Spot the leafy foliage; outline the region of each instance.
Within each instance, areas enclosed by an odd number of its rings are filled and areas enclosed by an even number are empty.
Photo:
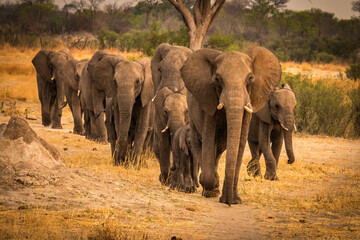
[[[351,64],[349,68],[345,71],[347,78],[352,79],[355,81],[357,81],[357,79],[360,79],[360,62],[353,64]]]
[[[359,122],[360,118],[360,88],[358,87],[352,90],[342,89],[335,84],[329,84],[329,82],[325,80],[318,80],[315,84],[307,77],[299,75],[283,74],[282,83],[288,83],[294,92],[297,100],[295,121],[299,131],[311,134],[323,134],[333,136],[360,137],[360,127]]]

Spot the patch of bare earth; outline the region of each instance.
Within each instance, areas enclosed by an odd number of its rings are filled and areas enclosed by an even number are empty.
[[[146,165],[140,169],[113,166],[110,154],[110,146],[96,143],[71,133],[73,125],[71,115],[68,109],[64,110],[63,129],[55,130],[41,125],[40,108],[38,103],[17,102],[16,109],[10,112],[24,116],[26,108],[28,119],[28,123],[37,135],[56,148],[62,157],[56,160],[44,156],[36,158],[42,150],[33,143],[28,144],[21,138],[15,139],[10,149],[3,142],[0,146],[0,161],[14,158],[12,171],[1,171],[0,192],[0,236],[7,238],[56,239],[104,238],[113,239],[168,239],[173,236],[184,239],[241,239],[284,238],[332,238],[351,239],[360,238],[360,195],[358,189],[360,178],[360,141],[326,137],[297,135],[294,140],[296,162],[288,166],[285,151],[281,155],[278,172],[280,181],[273,182],[258,178],[254,179],[247,176],[245,168],[251,157],[248,149],[245,150],[244,162],[240,174],[239,192],[244,204],[229,207],[218,202],[218,198],[206,199],[201,196],[201,187],[196,194],[187,194],[164,187],[158,181],[159,165],[151,153],[146,155]],[[6,123],[10,120],[9,109],[4,109],[0,115],[0,123]],[[224,181],[224,155],[219,166],[220,182]],[[262,173],[265,170],[262,159]]]

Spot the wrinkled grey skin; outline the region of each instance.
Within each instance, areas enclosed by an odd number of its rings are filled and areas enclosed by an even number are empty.
[[[61,124],[62,108],[66,106],[64,99],[66,94],[74,119],[74,133],[82,134],[83,132],[81,117],[81,111],[79,97],[77,96],[78,82],[75,77],[75,65],[77,61],[73,59],[71,52],[67,49],[58,52],[43,50],[39,51],[32,61],[37,73],[38,93],[41,104],[42,118],[42,124],[47,127],[52,121],[52,128],[62,128]]]
[[[151,106],[151,101],[154,92],[150,64],[151,62],[149,58],[142,58],[134,62],[129,61],[115,56],[106,56],[94,68],[94,73],[95,87],[103,91],[106,96],[106,124],[108,135],[108,139],[111,145],[111,152],[115,161],[115,165],[122,163],[126,160],[126,154],[129,149],[131,153],[130,161],[136,161],[143,151],[144,143],[149,127],[149,122]]]
[[[185,125],[187,122],[187,107],[184,84],[180,74],[180,69],[184,62],[191,53],[190,49],[184,47],[174,46],[165,43],[158,46],[151,61],[151,66],[152,74],[156,96],[154,100],[155,109],[154,124],[154,151],[156,156],[159,160],[161,173],[160,172],[159,180],[164,184],[168,184],[170,179],[170,167],[171,145],[172,137],[178,128]]]
[[[225,176],[222,194],[220,201],[229,205],[242,203],[237,191],[238,177],[249,128],[251,116],[251,108],[255,113],[264,106],[272,92],[279,83],[281,75],[281,67],[276,57],[267,49],[260,47],[254,47],[245,53],[235,52],[223,53],[219,51],[208,49],[200,49],[191,54],[181,69],[181,75],[188,90],[187,100],[189,108],[192,146],[194,161],[199,162],[201,169],[200,182],[203,188],[202,195],[206,197],[216,197],[219,193],[219,177],[217,170],[220,156],[223,151],[227,150],[225,170]],[[245,105],[250,111],[245,111]]]
[[[176,131],[172,142],[173,164],[171,171],[170,187],[174,189],[176,188],[181,191],[185,191],[187,193],[191,193],[195,192],[197,187],[199,186],[197,178],[198,174],[198,163],[194,163],[191,147],[191,139],[190,126],[186,125],[181,127]]]
[[[278,179],[276,173],[276,171],[283,142],[284,139],[285,143],[285,146],[288,157],[288,164],[292,164],[295,160],[292,141],[292,133],[295,128],[294,111],[296,104],[295,95],[287,84],[283,84],[282,88],[277,88],[270,98],[268,102],[260,111],[253,115],[250,125],[248,140],[252,158],[247,167],[248,174],[255,177],[261,175],[259,160],[262,153],[264,154],[266,165],[265,179],[274,180]]]
[[[81,103],[84,110],[85,130],[85,134],[86,138],[102,143],[107,143],[108,141],[107,131],[105,123],[106,96],[105,91],[104,84],[106,84],[101,77],[101,76],[96,79],[94,76],[94,70],[96,66],[100,63],[100,61],[106,57],[113,57],[119,59],[125,59],[120,55],[115,55],[109,54],[104,51],[97,51],[88,62],[84,69],[80,78],[79,88],[80,88]],[[112,70],[110,68],[110,74],[112,74]],[[106,77],[109,74],[105,73]]]

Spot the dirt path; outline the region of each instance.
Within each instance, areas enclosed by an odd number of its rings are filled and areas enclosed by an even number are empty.
[[[112,166],[110,155],[110,146],[98,144],[87,140],[80,136],[72,134],[72,123],[70,113],[67,109],[64,113],[62,130],[55,130],[41,125],[39,104],[18,102],[16,110],[20,113],[27,109],[29,117],[37,120],[27,120],[36,133],[57,148],[64,157],[66,166],[61,171],[65,172],[56,184],[36,187],[26,187],[18,185],[12,187],[0,186],[0,203],[3,212],[20,208],[44,208],[57,211],[61,215],[71,211],[78,211],[88,218],[88,212],[101,211],[102,217],[106,211],[106,220],[120,221],[123,226],[147,233],[156,238],[168,238],[175,236],[185,239],[262,239],[271,237],[280,238],[306,238],[334,236],[345,237],[359,236],[360,213],[359,194],[355,185],[359,184],[360,156],[360,141],[311,136],[294,137],[296,160],[294,165],[286,165],[286,154],[282,152],[279,169],[280,182],[272,182],[247,177],[244,168],[250,157],[249,150],[246,149],[240,178],[239,191],[245,204],[230,207],[219,203],[217,198],[207,199],[201,197],[201,189],[196,193],[191,195],[171,190],[158,183],[158,163],[151,156],[147,162],[147,167],[140,170]],[[9,109],[0,114],[0,123],[7,122],[10,117],[5,115]],[[222,180],[224,172],[224,159],[222,159],[219,171]],[[350,193],[342,197],[341,190]],[[345,183],[350,185],[342,190]],[[343,203],[338,203],[339,199],[344,199]]]

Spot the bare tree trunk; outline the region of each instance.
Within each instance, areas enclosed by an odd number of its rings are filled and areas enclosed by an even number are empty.
[[[183,4],[182,0],[169,0],[172,5],[179,11],[183,18],[185,24],[187,28],[190,41],[189,45],[190,49],[195,50],[199,49],[203,47],[203,42],[206,34],[209,28],[219,12],[221,8],[225,2],[225,0],[216,0],[212,5],[210,0],[196,0],[193,7],[193,13],[191,13],[189,9]]]

